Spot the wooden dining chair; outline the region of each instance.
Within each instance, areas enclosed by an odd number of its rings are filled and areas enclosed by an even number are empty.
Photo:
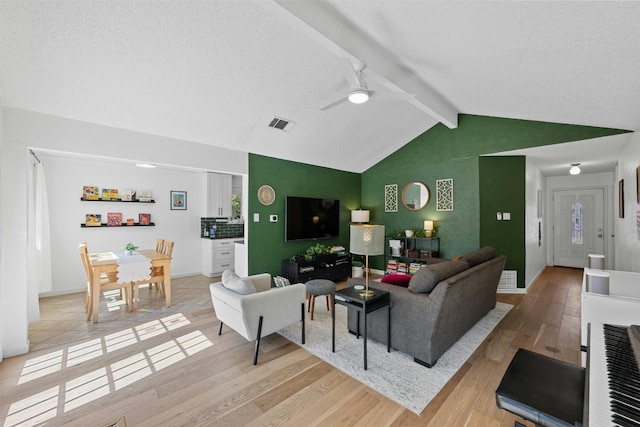
[[[126,303],[129,311],[132,311],[132,288],[131,283],[118,283],[116,273],[110,274],[102,273],[100,279],[100,292],[117,289],[121,291],[121,295]],[[87,320],[91,319],[93,314],[92,299],[93,290],[91,282],[91,267],[90,258],[86,242],[79,243],[79,253],[85,272],[87,285],[85,297],[85,310],[87,314]]]
[[[157,238],[156,251],[164,254],[170,256],[172,255],[173,248],[174,246],[174,242],[160,238]],[[151,282],[149,285],[150,292],[154,287],[164,296],[163,282]],[[152,270],[151,275],[156,277],[162,274],[161,267],[153,267]]]

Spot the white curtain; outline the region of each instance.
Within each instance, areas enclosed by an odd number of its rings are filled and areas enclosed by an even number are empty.
[[[52,291],[50,235],[48,203],[45,174],[43,165],[40,161],[36,161],[33,168],[31,168],[29,188],[30,195],[29,200],[29,271],[27,299],[28,315],[28,321],[33,322],[39,320],[39,308],[38,297],[39,293]]]

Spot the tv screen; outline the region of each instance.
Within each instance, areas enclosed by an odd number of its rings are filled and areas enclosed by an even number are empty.
[[[332,238],[339,236],[340,209],[339,200],[287,196],[286,205],[286,230],[285,241]]]

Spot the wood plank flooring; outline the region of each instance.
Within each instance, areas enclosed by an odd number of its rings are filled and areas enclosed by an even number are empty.
[[[31,353],[10,358],[0,364],[0,427],[24,425],[106,426],[124,420],[127,426],[245,426],[272,425],[295,426],[511,426],[517,418],[496,407],[494,393],[516,349],[521,346],[577,365],[580,355],[580,287],[582,270],[547,266],[525,295],[498,294],[498,299],[515,306],[419,417],[276,334],[263,339],[258,365],[252,366],[253,345],[228,328],[220,337],[207,286],[213,280],[200,275],[172,280],[174,305],[167,310],[156,291],[141,290],[140,310],[127,313],[114,299],[104,297],[100,307],[100,324],[84,321],[83,294],[44,298],[40,300],[42,319],[30,327]],[[326,309],[323,303],[315,310]]]

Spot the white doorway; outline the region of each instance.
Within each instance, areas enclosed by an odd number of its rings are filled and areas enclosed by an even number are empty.
[[[605,234],[604,225],[604,188],[591,188],[576,190],[554,190],[553,195],[553,261],[554,265],[579,268],[588,267],[588,254],[605,254],[604,238]]]

